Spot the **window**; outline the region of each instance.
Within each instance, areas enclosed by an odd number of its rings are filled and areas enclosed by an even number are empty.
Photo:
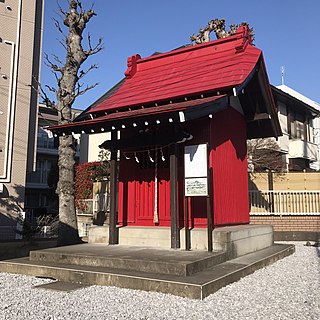
[[[48,198],[46,194],[42,193],[35,193],[31,192],[33,193],[27,193],[25,199],[25,206],[28,208],[38,208],[38,209],[49,206],[48,205]]]
[[[42,160],[37,160],[37,172],[39,172],[40,176],[40,183],[47,184],[48,176],[48,175],[50,171],[52,166],[52,162],[48,160],[44,159],[40,159]]]
[[[283,133],[288,133],[288,125],[287,121],[288,114],[286,105],[281,103],[278,103],[278,114],[281,127]]]
[[[315,142],[314,139],[315,138],[314,135],[313,123],[313,119],[311,118],[309,118],[308,121],[308,141],[312,142],[313,143]]]
[[[39,195],[37,194],[26,194],[25,201],[25,206],[30,208],[31,207],[39,207]]]
[[[298,171],[300,172],[306,169],[310,168],[310,160],[301,158],[292,158],[290,159],[289,160],[289,171]]]
[[[293,113],[295,114],[291,114],[290,121],[290,137],[294,139],[308,140],[307,139],[307,134],[306,136],[307,131],[306,130],[305,117],[303,114],[297,113]]]
[[[37,146],[38,148],[53,149],[55,148],[54,138],[50,136],[49,135],[47,131],[46,131],[41,127],[38,128],[37,141]]]
[[[283,103],[278,103],[278,110],[281,115],[287,116],[287,109],[286,105],[282,104]]]
[[[37,159],[36,166],[36,171],[32,172],[27,175],[27,182],[30,183],[34,183],[47,184],[48,182],[48,177],[51,170],[52,167],[53,169],[54,164],[52,160],[42,159]]]

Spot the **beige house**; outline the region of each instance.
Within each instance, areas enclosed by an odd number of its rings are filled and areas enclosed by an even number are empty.
[[[291,171],[300,172],[313,170],[320,171],[320,104],[304,96],[296,91],[285,85],[271,86],[273,96],[277,107],[277,111],[282,133],[277,139],[273,138],[253,140],[248,141],[257,151],[267,150],[275,150],[274,144],[279,149],[281,160],[279,158],[279,163],[274,163],[280,167],[280,163],[282,160],[282,168],[287,172]],[[262,171],[258,164],[257,169],[249,162],[249,171]]]
[[[38,102],[37,85],[39,76],[43,15],[43,0],[0,0],[0,7],[0,125],[0,233],[2,237],[6,237],[6,231],[3,226],[13,224],[12,218],[24,210],[26,172],[33,170],[35,161],[35,146],[37,122]]]
[[[276,87],[272,87],[273,95],[277,105],[279,119],[283,135],[277,139],[285,166],[288,172],[280,175],[263,172],[256,174],[250,174],[249,188],[250,204],[250,220],[252,224],[273,224],[275,240],[304,240],[317,241],[320,236],[320,122],[320,105],[289,87],[285,85]],[[314,169],[318,172],[308,172]]]
[[[273,88],[273,93],[277,103],[279,118],[283,135],[278,141],[281,151],[284,155],[284,158],[289,171],[301,171],[311,169],[319,171],[320,169],[320,139],[319,135],[320,125],[320,105],[289,87],[285,85],[281,85]]]

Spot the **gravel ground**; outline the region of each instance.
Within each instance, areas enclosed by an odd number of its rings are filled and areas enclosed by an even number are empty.
[[[0,273],[0,319],[28,320],[37,319],[57,320],[64,319],[185,319],[234,319],[267,319],[288,319],[292,320],[303,319],[320,319],[320,248],[304,246],[304,242],[293,242],[296,246],[296,253],[279,261],[268,267],[261,269],[237,282],[226,287],[211,295],[202,301],[187,299],[159,293],[138,291],[113,287],[93,286],[67,293],[33,288],[33,286],[48,283],[52,280],[10,274]]]

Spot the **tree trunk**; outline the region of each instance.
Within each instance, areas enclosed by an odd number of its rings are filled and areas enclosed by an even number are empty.
[[[88,57],[102,50],[102,41],[100,38],[96,46],[92,47],[90,34],[88,34],[88,50],[84,50],[82,46],[83,32],[91,18],[96,15],[92,8],[85,12],[80,0],[68,0],[69,7],[69,11],[65,11],[59,6],[60,16],[63,21],[63,25],[68,28],[68,34],[64,35],[59,22],[54,19],[55,25],[59,31],[65,38],[66,59],[64,63],[54,54],[54,63],[45,55],[46,64],[52,69],[57,81],[58,89],[48,86],[49,90],[56,93],[57,100],[58,124],[68,124],[72,119],[72,114],[71,109],[76,97],[95,87],[97,84],[85,87],[79,81],[91,70],[97,67],[95,64],[90,66],[87,70],[80,70],[81,67]],[[77,220],[75,206],[74,175],[75,155],[75,147],[73,135],[59,137],[59,180],[56,191],[59,197],[59,220],[58,245],[67,245],[81,243],[78,233]],[[45,94],[45,100],[48,105],[56,105]]]
[[[69,136],[63,136],[59,138],[59,180],[57,188],[57,192],[59,196],[59,222],[58,241],[58,245],[67,245],[79,243],[81,242],[78,233],[77,220],[75,208],[74,179],[74,168],[75,160],[74,162],[75,151],[73,138],[70,134]]]

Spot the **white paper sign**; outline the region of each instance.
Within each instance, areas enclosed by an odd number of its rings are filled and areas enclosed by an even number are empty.
[[[208,191],[207,178],[186,178],[185,181],[185,196],[206,196],[208,195]]]
[[[207,144],[202,144],[198,145],[185,146],[184,158],[185,176],[185,196],[208,196],[208,187],[207,174],[208,170],[207,157]]]

